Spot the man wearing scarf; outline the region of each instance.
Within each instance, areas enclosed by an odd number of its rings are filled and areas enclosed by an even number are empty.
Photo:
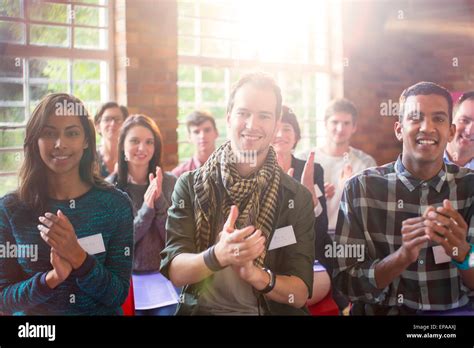
[[[212,315],[303,315],[308,313],[305,304],[312,291],[314,251],[314,214],[311,194],[306,188],[281,171],[271,144],[280,121],[281,105],[282,98],[280,89],[272,78],[262,73],[254,73],[243,76],[233,88],[228,103],[226,120],[229,140],[217,149],[202,167],[181,176],[175,188],[167,222],[167,242],[162,254],[161,272],[177,286],[184,286],[177,314]]]

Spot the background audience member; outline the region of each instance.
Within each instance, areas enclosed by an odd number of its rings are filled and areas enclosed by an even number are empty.
[[[277,131],[273,144],[277,157],[278,163],[283,171],[302,183],[312,194],[316,218],[314,226],[315,234],[315,268],[313,284],[313,292],[311,297],[308,301],[308,305],[312,305],[323,299],[329,292],[331,285],[330,275],[332,270],[331,260],[325,257],[325,244],[332,244],[332,240],[327,233],[328,223],[326,200],[324,194],[324,173],[322,168],[318,163],[314,163],[314,155],[313,151],[306,162],[298,159],[293,156],[293,152],[301,138],[301,134],[299,125],[296,116],[291,109],[283,104],[282,109],[281,123]]]
[[[185,172],[194,170],[202,166],[206,162],[210,155],[214,152],[216,139],[218,138],[218,133],[215,121],[211,114],[205,111],[201,111],[197,110],[188,115],[186,123],[188,131],[188,139],[194,147],[194,152],[193,157],[175,168],[172,172],[176,177],[178,177]]]
[[[100,172],[100,175],[104,178],[115,172],[118,156],[118,139],[121,125],[128,116],[128,109],[124,106],[120,106],[115,102],[108,102],[101,106],[101,107],[95,116],[94,121],[97,131],[101,136],[101,143],[97,150],[97,154]]]
[[[167,217],[167,211],[171,204],[171,196],[177,179],[172,175],[162,171],[161,166],[163,143],[159,128],[150,117],[143,115],[131,115],[124,123],[120,133],[119,144],[118,173],[110,176],[107,180],[114,183],[120,189],[128,193],[133,203],[134,221],[134,240],[135,246],[133,266],[134,275],[146,274],[159,272],[161,259],[160,254],[165,245],[166,237],[165,225]],[[135,310],[136,315],[173,315],[176,309],[176,304],[147,310]]]
[[[453,122],[456,127],[456,133],[454,139],[448,143],[444,158],[447,163],[453,163],[459,166],[468,168],[474,170],[474,91],[463,93],[454,108],[454,118]]]

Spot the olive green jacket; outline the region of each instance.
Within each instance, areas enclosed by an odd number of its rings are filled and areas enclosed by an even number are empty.
[[[278,194],[278,205],[273,230],[290,225],[293,227],[297,243],[268,251],[264,261],[266,267],[270,269],[277,275],[297,276],[308,286],[308,294],[312,295],[314,251],[314,215],[312,197],[309,191],[302,185],[292,178],[281,171],[281,179]],[[173,258],[182,253],[196,253],[194,206],[195,199],[194,184],[194,171],[184,174],[178,179],[172,197],[172,205],[168,211],[168,217],[166,225],[167,235],[165,248],[161,254],[161,273],[169,279],[169,267]],[[185,286],[181,295],[177,314],[182,315],[199,314],[198,304],[199,292],[211,276],[199,283]],[[261,314],[272,315],[304,315],[309,313],[306,307],[296,308],[288,304],[277,303],[256,292]],[[218,208],[216,221],[221,221],[223,212]],[[211,240],[215,240],[217,234],[221,231],[211,231]],[[273,233],[267,241],[267,247],[270,243]],[[220,206],[221,202],[216,205]]]

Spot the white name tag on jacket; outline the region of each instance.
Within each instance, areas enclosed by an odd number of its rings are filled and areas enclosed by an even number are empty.
[[[83,249],[89,254],[92,255],[101,253],[106,251],[102,235],[101,233],[89,236],[78,239],[78,242]]]
[[[446,253],[444,249],[441,245],[439,245],[433,247],[433,251],[435,262],[435,264],[439,264],[449,262],[451,261],[451,257],[448,255]]]
[[[292,225],[276,229],[270,242],[268,250],[271,250],[279,248],[296,243],[296,239],[294,231]]]

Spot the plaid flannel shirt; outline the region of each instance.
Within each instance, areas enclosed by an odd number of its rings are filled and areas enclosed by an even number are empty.
[[[396,251],[402,244],[401,229],[403,221],[410,218],[421,216],[428,206],[443,206],[443,199],[449,199],[454,207],[463,217],[468,225],[467,239],[468,243],[474,243],[474,171],[448,164],[434,177],[426,181],[413,177],[403,165],[400,156],[397,161],[380,167],[370,168],[353,177],[346,183],[338,217],[335,240],[338,247],[345,252],[337,255],[334,273],[336,286],[352,301],[363,305],[365,314],[399,314],[419,310],[446,310],[466,305],[469,301],[467,295],[469,290],[462,282],[459,271],[452,262],[435,264],[433,250],[434,242],[430,241],[421,249],[418,261],[413,263],[385,289],[377,289],[375,278],[375,267],[379,261]],[[364,251],[363,257],[349,254],[356,250],[355,246]]]

